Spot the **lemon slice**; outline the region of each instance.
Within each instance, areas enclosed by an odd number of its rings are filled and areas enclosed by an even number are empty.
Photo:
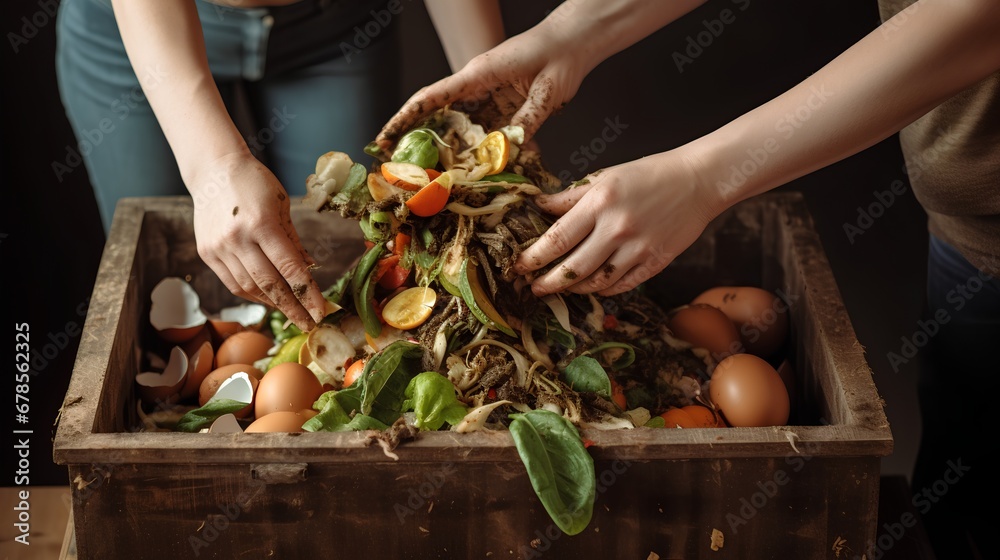
[[[501,132],[495,131],[488,134],[476,149],[476,158],[479,163],[486,163],[490,164],[490,170],[485,174],[488,175],[499,173],[504,170],[507,164],[510,152],[510,143],[507,137]]]
[[[430,317],[436,301],[436,292],[432,289],[425,287],[415,287],[403,291],[391,299],[382,310],[382,316],[386,323],[401,330],[409,330],[420,326]]]

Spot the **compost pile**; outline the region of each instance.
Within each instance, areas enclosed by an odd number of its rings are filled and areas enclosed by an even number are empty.
[[[324,295],[341,309],[330,315],[319,328],[337,328],[351,339],[361,327],[374,356],[348,356],[369,361],[361,377],[364,382],[390,348],[413,357],[421,372],[435,372],[451,381],[457,402],[471,409],[488,406],[476,424],[449,423],[458,431],[508,426],[511,413],[543,409],[556,413],[578,427],[632,428],[672,407],[689,405],[702,388],[699,373],[710,367],[711,358],[670,335],[665,312],[637,291],[610,297],[566,293],[537,298],[530,290],[531,277],[519,277],[512,268],[519,254],[541,236],[553,221],[531,202],[535,195],[558,188],[558,181],[541,167],[537,153],[519,150],[520,130],[505,129],[488,133],[462,112],[443,109],[403,137],[390,157],[368,169],[337,152],[324,154],[310,179],[307,203],[358,221],[369,247],[356,266]],[[429,189],[444,191],[436,205],[419,204]],[[418,413],[417,427],[425,427]]]
[[[576,428],[627,429],[645,425],[664,425],[658,415],[669,409],[689,405],[700,395],[712,358],[670,335],[666,313],[637,290],[611,297],[566,293],[537,298],[530,290],[531,277],[519,277],[512,269],[518,255],[544,233],[553,221],[533,204],[533,196],[559,189],[559,181],[543,169],[537,153],[521,149],[521,129],[509,128],[488,132],[463,113],[444,108],[403,136],[391,155],[366,149],[379,160],[369,168],[336,151],[323,155],[309,179],[305,204],[358,221],[368,248],[357,264],[324,294],[334,310],[314,331],[324,332],[323,358],[308,366],[332,387],[315,405],[319,413],[302,426],[308,431],[384,428],[403,422],[420,430],[510,429],[544,505],[554,519],[572,520],[561,528],[572,535],[588,524],[594,486],[584,482],[570,492],[577,504],[547,485],[545,477],[594,482],[593,465]],[[293,326],[275,333],[279,340],[300,337]],[[544,456],[551,472],[532,472],[534,461]],[[365,351],[355,350],[364,339]]]

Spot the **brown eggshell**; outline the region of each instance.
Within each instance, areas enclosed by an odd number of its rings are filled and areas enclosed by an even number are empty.
[[[243,372],[247,373],[256,398],[256,395],[259,391],[259,386],[258,375],[264,375],[256,368],[247,364],[231,364],[216,369],[207,375],[201,384],[199,390],[199,406],[204,406],[215,394],[221,384],[233,375],[239,372]],[[248,406],[234,413],[236,417],[243,418],[249,415],[254,409],[254,404],[252,401]]]
[[[247,427],[244,433],[257,433],[274,432],[297,433],[304,432],[302,425],[308,420],[318,413],[310,409],[305,409],[300,411],[284,411],[274,412],[263,417],[259,417]]]
[[[194,396],[199,392],[201,384],[208,375],[213,371],[214,363],[214,351],[211,341],[206,340],[195,350],[188,354],[188,370],[186,380],[183,387],[180,392],[180,397],[186,399]]]
[[[201,347],[206,342],[212,342],[211,332],[206,326],[202,326],[201,330],[189,340],[180,345],[190,359]],[[213,349],[213,357],[214,355],[214,347]]]
[[[792,367],[790,362],[787,359],[782,361],[776,371],[779,375],[784,383],[790,397],[790,402],[793,398],[796,393],[796,373]]]
[[[168,361],[163,372],[144,372],[136,375],[137,390],[142,400],[151,403],[173,403],[180,399],[179,393],[185,384],[189,367],[187,357],[179,346],[175,346],[172,350]]]
[[[215,315],[209,317],[209,326],[217,341],[221,341],[238,332],[247,331],[260,331],[267,317],[267,308],[261,304],[253,303],[244,303],[239,305],[225,308]]]
[[[274,344],[272,339],[264,334],[252,331],[243,331],[226,338],[220,345],[215,355],[216,368],[236,363],[243,364],[252,364],[258,360],[267,357],[269,351]]]
[[[709,387],[710,397],[729,425],[742,427],[780,426],[787,424],[790,408],[788,393],[777,371],[762,359],[751,354],[736,354],[721,361],[713,371]]]
[[[788,308],[784,301],[772,292],[757,287],[747,286],[721,286],[707,290],[695,298],[692,303],[707,304],[717,308],[727,315],[736,326],[747,352],[763,357],[771,356],[781,348],[788,334]]]
[[[313,403],[317,400],[324,390],[314,373],[306,367],[294,362],[287,362],[275,366],[268,370],[261,381],[256,395],[255,414],[258,419],[273,413],[283,411],[297,411],[312,408]]]
[[[674,336],[691,344],[695,347],[707,349],[717,361],[728,356],[742,351],[742,344],[737,330],[734,324],[721,310],[706,304],[692,304],[676,311],[670,318],[668,327]]]

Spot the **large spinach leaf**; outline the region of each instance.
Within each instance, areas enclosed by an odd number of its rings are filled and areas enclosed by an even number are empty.
[[[612,390],[609,376],[598,361],[588,356],[578,356],[567,365],[563,374],[568,385],[576,391],[581,392],[593,392],[606,398],[610,399]]]
[[[534,410],[526,413],[511,415],[512,421],[509,428],[534,490],[548,513],[559,528],[569,535],[575,535],[584,530],[591,520],[596,493],[596,479],[593,459],[586,450],[579,433],[572,423],[558,414],[545,410]]]

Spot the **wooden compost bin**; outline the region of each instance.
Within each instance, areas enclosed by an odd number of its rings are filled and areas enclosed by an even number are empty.
[[[649,286],[669,305],[681,303],[708,286],[728,284],[756,285],[779,292],[790,302],[792,331],[786,352],[798,375],[791,426],[770,428],[684,429],[640,429],[587,433],[599,481],[593,519],[585,532],[572,537],[560,534],[536,497],[508,432],[426,433],[397,449],[398,462],[366,443],[364,433],[248,434],[195,434],[134,432],[137,420],[134,380],[145,342],[152,338],[147,321],[151,288],[164,276],[188,276],[209,311],[237,302],[196,255],[190,200],[184,197],[127,199],[119,205],[104,253],[55,441],[54,460],[69,467],[79,559],[275,558],[611,558],[646,559],[652,551],[664,559],[830,559],[860,556],[875,541],[880,459],[892,451],[892,438],[880,399],[803,199],[798,193],[767,194],[741,203],[714,222],[697,242]],[[358,225],[328,213],[318,214],[293,203],[293,217],[304,243],[322,267],[315,274],[321,286],[329,285],[363,250]],[[711,550],[713,529],[725,536],[723,548]]]

